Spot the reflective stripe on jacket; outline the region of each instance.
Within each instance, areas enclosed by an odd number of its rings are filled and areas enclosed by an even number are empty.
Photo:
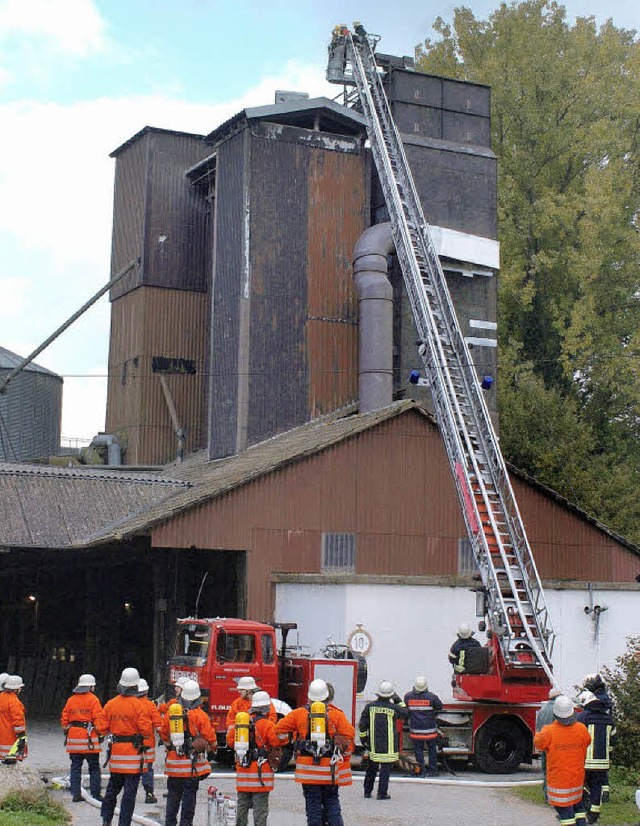
[[[13,690],[3,690],[0,694],[0,759],[4,759],[20,735],[25,733],[26,727],[24,706],[16,694]]]
[[[399,735],[396,724],[397,719],[407,716],[407,711],[404,705],[400,706],[387,699],[380,698],[364,706],[359,723],[359,733],[362,740],[367,743],[370,759],[375,762],[382,763],[391,763],[398,760],[399,752]]]
[[[567,725],[555,721],[534,735],[534,748],[547,753],[546,764],[547,792],[548,802],[553,806],[569,806],[581,800],[585,771],[584,766],[587,749],[591,741],[589,733],[583,723],[577,722]]]
[[[334,706],[327,706],[328,728],[327,736],[330,740],[339,734],[349,741],[342,750],[342,755],[336,755],[332,764],[332,757],[315,758],[311,755],[297,754],[296,759],[295,782],[318,785],[332,785],[343,786],[352,784],[350,760],[355,734],[355,730],[342,711]],[[309,740],[309,709],[305,706],[292,711],[276,724],[276,732],[281,739],[292,733],[295,739],[302,741]]]
[[[428,691],[420,691],[413,690],[405,695],[404,701],[409,713],[409,723],[410,737],[414,740],[431,740],[437,737],[437,728],[436,713],[442,709],[442,702],[438,696]]]
[[[134,737],[138,735],[144,738],[150,738],[153,733],[150,719],[139,697],[124,695],[118,695],[108,702],[96,718],[95,725],[99,734],[104,735],[112,734],[118,737]],[[112,742],[109,760],[109,771],[118,774],[134,774],[141,773],[144,761],[141,749],[131,742]]]
[[[253,739],[255,743],[254,748],[262,751],[260,766],[257,760],[253,760],[247,767],[243,766],[236,760],[236,788],[238,792],[266,793],[272,791],[274,787],[274,773],[265,757],[269,749],[280,747],[281,742],[276,732],[275,726],[269,717],[257,717],[253,723]],[[235,744],[235,726],[231,726],[227,736],[228,745],[233,748]]]
[[[61,713],[60,722],[66,733],[66,753],[92,754],[100,751],[100,744],[98,738],[98,733],[95,729],[95,721],[102,708],[101,704],[96,695],[91,692],[79,692],[71,695],[67,701]],[[74,725],[74,723],[82,723],[85,725]]]
[[[610,768],[610,754],[611,740],[615,733],[613,719],[603,706],[594,704],[576,715],[577,720],[585,725],[591,737],[591,742],[587,750],[585,765],[585,769],[605,770]]]
[[[181,755],[171,745],[167,745],[167,751],[165,763],[165,774],[168,776],[186,779],[194,777],[202,778],[210,775],[211,767],[205,753],[198,753],[195,757],[190,754]],[[216,734],[206,713],[200,707],[187,710],[185,724],[188,728],[188,733],[192,739],[202,737],[213,746],[217,741]],[[170,744],[170,722],[168,714],[162,721],[161,733],[164,744]]]

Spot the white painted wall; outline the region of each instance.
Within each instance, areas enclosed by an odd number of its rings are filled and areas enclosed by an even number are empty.
[[[444,702],[451,699],[451,670],[447,656],[458,626],[463,620],[476,627],[474,594],[462,587],[402,585],[277,583],[276,588],[276,621],[294,621],[298,623],[299,639],[309,653],[320,653],[330,634],[336,642],[344,643],[360,622],[374,641],[368,658],[369,679],[363,699],[369,700],[381,679],[392,679],[399,693],[403,694],[410,689],[416,674],[425,673],[430,687]],[[594,589],[591,602],[588,588],[570,591],[546,586],[545,591],[550,613],[557,635],[553,657],[554,671],[561,686],[570,692],[586,673],[597,671],[604,665],[613,665],[615,658],[625,650],[627,636],[640,634],[640,588],[625,590]],[[583,610],[592,604],[607,605],[607,610],[602,612],[597,635],[593,620]],[[479,641],[485,643],[485,634],[475,633]]]

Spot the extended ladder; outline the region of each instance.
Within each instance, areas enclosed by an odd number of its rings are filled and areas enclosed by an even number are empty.
[[[512,669],[542,667],[553,685],[554,680],[550,664],[554,635],[542,586],[476,372],[456,316],[446,280],[426,222],[403,147],[390,110],[372,45],[376,40],[343,32],[338,48],[330,52],[330,81],[355,84],[366,121],[369,140],[389,214],[396,249],[420,341],[419,352],[423,360],[437,417],[485,593],[489,623],[499,642],[505,665]],[[336,73],[336,54],[342,62],[344,74]]]

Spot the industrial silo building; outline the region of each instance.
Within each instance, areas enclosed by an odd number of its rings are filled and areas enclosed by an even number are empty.
[[[63,378],[51,371],[32,362],[13,378],[4,393],[0,394],[0,462],[23,462],[58,454],[60,445]],[[24,359],[7,349],[0,347],[0,383]]]

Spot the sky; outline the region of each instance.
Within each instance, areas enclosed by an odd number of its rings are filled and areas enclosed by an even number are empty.
[[[272,104],[276,90],[285,89],[335,97],[340,89],[325,83],[326,49],[333,25],[361,20],[369,32],[381,34],[380,52],[413,55],[416,45],[432,35],[431,25],[439,15],[449,22],[458,3],[418,0],[322,0],[103,0],[0,0],[0,346],[26,357],[109,279],[114,164],[108,154],[146,125],[205,135],[246,106]],[[62,438],[88,440],[104,428],[110,304],[106,295],[35,360],[64,377]],[[622,0],[569,0],[564,3],[569,18],[593,15],[600,24],[610,17],[616,26],[640,31],[640,4]],[[486,18],[498,5],[497,0],[466,1],[477,17]]]

